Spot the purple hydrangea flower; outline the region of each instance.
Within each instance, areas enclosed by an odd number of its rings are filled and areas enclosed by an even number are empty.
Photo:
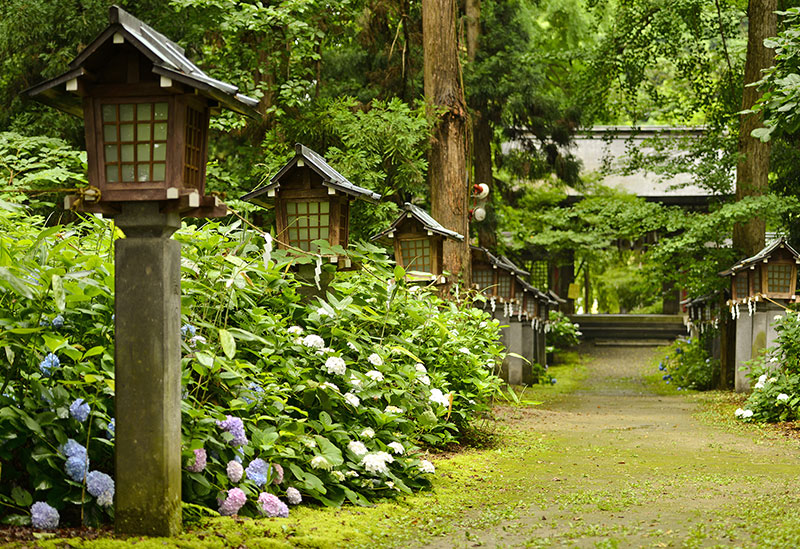
[[[112,478],[108,475],[99,471],[90,471],[86,477],[87,491],[97,499],[97,503],[101,506],[107,507],[112,505],[115,491],[115,484]]]
[[[246,495],[240,488],[233,488],[228,490],[226,499],[219,504],[219,513],[224,516],[231,516],[237,513],[246,502]]]
[[[64,317],[61,315],[56,315],[58,316],[54,317],[51,323],[52,327],[58,329],[62,328],[64,325]]]
[[[73,480],[77,482],[83,482],[88,472],[89,466],[89,461],[86,457],[75,455],[77,456],[70,457],[66,460],[65,469],[67,475]]]
[[[202,472],[205,468],[207,463],[207,456],[206,451],[203,447],[199,449],[194,449],[194,463],[186,467],[188,471],[196,473]]]
[[[286,498],[289,503],[293,505],[296,505],[302,502],[302,498],[301,493],[297,489],[293,487],[289,487],[286,491]]]
[[[60,361],[58,357],[53,353],[49,353],[39,364],[39,369],[42,374],[47,377],[52,375],[54,369],[58,368],[60,365]]]
[[[54,529],[58,527],[60,517],[58,511],[47,503],[39,501],[35,503],[31,506],[31,523],[34,528],[42,530]]]
[[[288,506],[284,503],[276,496],[266,492],[261,492],[257,501],[260,512],[264,515],[270,517],[288,518],[289,514]]]
[[[259,488],[265,485],[267,481],[267,475],[269,470],[269,466],[262,458],[257,458],[248,465],[245,471],[248,479],[252,480]]]
[[[69,409],[70,415],[81,423],[85,422],[88,418],[91,411],[90,406],[85,402],[83,398],[78,398],[70,405]]]
[[[281,484],[284,479],[284,470],[280,464],[275,463],[271,465],[272,469],[273,476],[272,483],[275,484]]]
[[[181,327],[181,334],[183,339],[189,339],[196,336],[196,327],[190,324],[186,324]]]
[[[73,439],[69,439],[66,443],[59,448],[61,452],[67,457],[80,457],[83,459],[88,459],[88,454],[86,448]]]
[[[115,418],[112,418],[107,425],[106,432],[107,438],[112,439],[115,437]]]
[[[248,441],[242,420],[239,418],[228,415],[225,420],[217,421],[217,426],[227,432],[233,435],[233,439],[230,441],[230,445],[235,446],[241,446],[246,445]]]
[[[226,469],[227,475],[231,482],[237,483],[241,480],[244,473],[244,470],[241,464],[238,461],[232,460],[228,462]]]

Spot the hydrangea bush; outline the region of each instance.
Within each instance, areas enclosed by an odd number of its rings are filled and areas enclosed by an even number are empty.
[[[458,439],[480,415],[487,413],[501,383],[493,373],[502,353],[496,322],[468,303],[444,302],[432,290],[410,285],[381,249],[365,245],[348,252],[359,269],[337,273],[323,298],[301,299],[300,286],[315,282],[295,280],[287,266],[301,260],[271,249],[258,233],[213,222],[202,227],[185,227],[174,236],[182,242],[183,382],[183,497],[187,503],[202,505],[223,514],[285,516],[290,505],[310,500],[334,506],[346,501],[360,504],[428,487],[435,468],[424,456],[428,448],[440,447]],[[52,528],[54,521],[97,523],[113,519],[114,376],[113,359],[113,226],[94,217],[70,227],[43,228],[42,220],[0,208],[0,356],[5,356],[0,387],[0,514],[7,523],[30,524],[34,500],[40,528]]]
[[[777,333],[777,347],[768,350],[751,362],[749,376],[751,380],[752,391],[743,407],[736,410],[735,416],[744,421],[761,421],[766,422],[791,421],[800,419],[800,312],[790,311],[785,315],[777,315],[774,320]]]
[[[701,390],[707,390],[713,388],[719,377],[719,360],[710,356],[707,350],[707,338],[711,337],[711,329],[698,338],[678,339],[669,346],[667,352],[658,365],[659,370],[665,383],[675,385],[678,390],[688,389]]]
[[[552,352],[557,349],[560,350],[568,349],[579,344],[581,335],[579,324],[571,322],[565,314],[559,311],[551,310],[549,313],[549,329],[547,337],[548,347],[548,352]]]

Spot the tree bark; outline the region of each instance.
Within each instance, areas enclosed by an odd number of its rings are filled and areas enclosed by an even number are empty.
[[[772,66],[774,58],[774,51],[763,46],[763,40],[777,34],[777,0],[750,0],[748,7],[748,41],[745,68],[742,110],[751,109],[762,93],[754,87],[747,85],[762,79],[762,70]],[[750,136],[753,129],[761,126],[761,114],[745,114],[741,116],[738,150],[740,159],[737,165],[736,192],[736,200],[740,200],[748,196],[759,196],[764,194],[768,188],[770,145]],[[734,247],[752,256],[765,246],[765,221],[759,218],[755,218],[747,222],[734,225],[733,240]]]
[[[482,221],[477,223],[479,246],[492,250],[496,249],[497,244],[496,231],[496,218],[492,209],[493,174],[492,143],[492,136],[493,132],[491,123],[486,117],[484,112],[474,112],[473,117],[473,159],[474,183],[478,184],[485,183],[490,187],[490,195],[484,206],[488,216]]]
[[[466,137],[467,118],[463,90],[461,84],[456,27],[456,0],[423,0],[422,8],[424,64],[424,88],[426,100],[431,108],[443,113],[437,115],[438,120],[433,132],[429,160],[428,176],[431,190],[431,207],[433,217],[445,227],[464,235],[465,242],[444,241],[443,269],[451,274],[447,286],[460,276],[464,285],[469,285],[471,281],[469,246],[468,207],[469,196],[466,173]]]

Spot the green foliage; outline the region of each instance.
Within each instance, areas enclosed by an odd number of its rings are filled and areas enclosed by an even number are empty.
[[[556,350],[566,350],[579,344],[581,335],[579,324],[571,322],[567,316],[559,311],[549,311],[549,330],[547,336],[547,342]]]
[[[686,389],[705,390],[712,389],[718,378],[720,366],[719,360],[711,357],[707,350],[710,340],[713,336],[714,330],[708,330],[698,338],[680,339],[671,344],[668,348],[667,353],[659,364],[659,370],[663,372],[662,380],[668,384],[672,383],[680,390]]]
[[[501,384],[493,372],[502,354],[496,322],[468,303],[444,303],[433,290],[405,284],[381,249],[366,245],[349,252],[360,270],[337,273],[325,296],[307,301],[297,292],[302,283],[287,270],[297,258],[277,251],[267,254],[261,236],[234,225],[210,223],[201,227],[185,226],[174,237],[182,243],[182,312],[185,321],[182,366],[183,460],[187,467],[194,463],[194,449],[206,449],[209,461],[203,471],[183,471],[183,496],[187,503],[216,509],[218,496],[235,485],[246,493],[248,502],[241,514],[258,515],[255,500],[261,490],[283,496],[288,486],[296,487],[306,499],[336,506],[346,501],[360,504],[429,487],[430,477],[420,466],[424,449],[456,441],[489,407]],[[0,458],[3,462],[0,498],[11,521],[26,517],[28,501],[46,500],[60,511],[64,522],[77,523],[81,504],[87,521],[104,522],[114,515],[65,475],[65,456],[60,448],[70,437],[89,449],[90,469],[113,473],[113,434],[106,432],[114,414],[112,225],[92,217],[78,224],[44,229],[42,219],[0,209],[0,347],[6,359],[0,375]],[[232,460],[241,459],[245,467],[257,458],[283,467],[284,480],[271,468],[265,487],[248,477],[233,483],[225,470]],[[217,425],[229,415],[242,420],[248,443],[233,447],[232,436]],[[363,443],[371,456],[391,455],[384,471],[368,468],[357,442]],[[82,397],[92,409],[85,423],[70,416],[68,407]],[[49,370],[40,364],[50,352],[59,357],[59,365]]]
[[[769,422],[800,420],[800,315],[794,310],[790,310],[784,315],[776,315],[773,322],[778,335],[777,340],[777,347],[769,349],[751,361],[749,375],[753,384],[753,390],[742,409],[737,410],[736,416],[745,421],[762,421]]]

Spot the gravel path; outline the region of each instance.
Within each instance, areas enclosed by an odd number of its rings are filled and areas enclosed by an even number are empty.
[[[653,358],[654,347],[591,347],[590,373],[580,389],[546,408],[508,408],[504,413],[515,434],[511,445],[527,445],[513,460],[500,461],[486,481],[497,487],[500,502],[469,510],[453,532],[423,547],[677,547],[732,546],[755,547],[800,547],[800,448],[794,443],[766,439],[754,431],[711,427],[692,416],[698,409],[695,399],[678,396],[660,396],[646,390],[641,374]]]

